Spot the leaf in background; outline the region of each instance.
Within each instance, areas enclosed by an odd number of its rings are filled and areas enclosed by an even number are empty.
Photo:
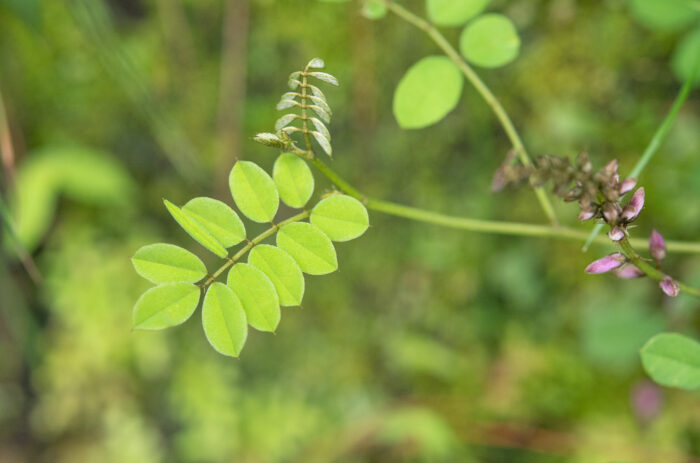
[[[302,208],[309,201],[314,189],[314,178],[308,165],[305,161],[297,156],[290,153],[284,153],[279,156],[274,165],[273,170],[273,178],[279,192],[280,197],[283,202],[289,206],[295,208]]]
[[[491,0],[426,0],[426,7],[428,16],[433,23],[440,26],[461,26],[484,10]]]
[[[28,26],[36,31],[40,30],[42,26],[41,4],[40,0],[0,0],[0,9],[3,7],[15,15]]]
[[[476,65],[488,68],[500,67],[509,63],[517,57],[520,47],[520,39],[513,23],[506,17],[500,14],[487,14],[478,18],[464,28],[460,38],[460,49],[463,56],[468,60]]]
[[[700,66],[700,27],[697,28],[685,35],[675,48],[671,60],[672,69],[679,81],[684,82],[690,78],[695,66]],[[696,72],[694,82],[697,85],[700,81],[700,72]]]
[[[699,12],[691,6],[691,0],[629,0],[630,7],[632,15],[643,25],[652,29],[663,31],[672,31],[681,29],[689,25],[698,18]]]
[[[239,263],[231,268],[228,275],[227,284],[239,298],[245,311],[248,322],[253,328],[261,331],[274,332],[279,323],[281,315],[278,296],[274,285],[262,271],[252,265]]]
[[[285,251],[277,247],[265,244],[254,247],[250,252],[248,258],[248,263],[259,269],[269,277],[276,289],[279,297],[280,305],[285,306],[296,306],[300,305],[303,297],[305,286],[305,282],[301,269],[294,259]]]
[[[225,203],[221,201],[205,197],[199,197],[191,200],[182,207],[182,211],[188,215],[198,223],[225,248],[228,248],[243,241],[246,237],[245,227],[238,214]]]
[[[311,224],[303,222],[297,222],[283,226],[277,234],[276,241],[278,246],[290,254],[295,260],[303,272],[312,275],[320,275],[333,272],[338,269],[337,256],[331,240],[317,227]]]
[[[463,88],[463,79],[459,70],[449,58],[442,56],[430,56],[424,58],[412,66],[401,79],[395,91],[393,102],[393,111],[398,124],[405,129],[415,129],[427,127],[443,119],[458,103]]]
[[[238,208],[251,220],[262,223],[272,221],[277,211],[279,204],[279,195],[273,180],[265,171],[253,162],[245,161],[237,161],[230,174],[229,181],[230,189],[234,200]]]
[[[208,231],[188,214],[183,211],[168,200],[164,200],[164,203],[169,212],[178,223],[189,235],[203,246],[223,259],[227,256],[227,251]]]
[[[367,18],[371,20],[377,20],[383,18],[387,12],[387,8],[384,2],[380,0],[366,0],[362,8],[362,15]]]
[[[150,289],[143,294],[136,303],[133,310],[133,329],[153,330],[162,329],[181,324],[189,318],[196,308],[200,298],[200,287],[189,283],[178,282],[163,284]]]
[[[222,354],[234,357],[238,357],[245,344],[248,332],[246,314],[240,301],[231,289],[223,283],[214,282],[208,290],[203,302],[202,313],[202,323],[208,341],[216,350]]]
[[[367,211],[364,205],[356,199],[347,195],[337,194],[326,198],[320,201],[313,209],[310,218],[311,223],[316,226],[328,236],[331,240],[340,242],[354,239],[360,236],[366,231],[369,226],[369,220]]]
[[[694,340],[676,333],[663,333],[655,336],[648,341],[641,350],[641,356],[644,369],[655,382],[665,386],[691,390],[700,389],[700,344]]]
[[[193,283],[202,279],[207,273],[206,267],[197,256],[185,249],[171,244],[159,243],[141,247],[132,258],[133,266],[138,274],[156,284],[172,282],[184,282]]]

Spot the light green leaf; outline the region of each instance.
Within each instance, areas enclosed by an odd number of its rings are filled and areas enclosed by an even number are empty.
[[[356,199],[347,195],[338,194],[326,198],[320,201],[313,209],[310,218],[311,223],[316,226],[328,236],[332,241],[348,241],[356,238],[360,236],[366,231],[369,226],[369,220],[367,211],[364,205]]]
[[[184,282],[193,283],[203,278],[207,273],[206,267],[198,257],[185,249],[171,244],[159,243],[141,247],[132,258],[133,266],[138,274],[156,284],[172,282]]]
[[[393,102],[393,111],[398,124],[405,129],[418,129],[434,124],[446,116],[458,103],[463,88],[463,79],[459,70],[449,58],[442,56],[429,56],[421,60],[412,66],[401,79],[395,91]]]
[[[332,147],[329,140],[322,134],[318,132],[315,131],[311,132],[311,133],[322,148],[329,156],[332,156]]]
[[[371,20],[377,20],[382,18],[386,15],[387,11],[386,5],[383,1],[379,0],[366,0],[363,6],[362,11],[363,16]]]
[[[491,0],[426,0],[426,7],[428,16],[433,23],[440,26],[458,26],[462,25],[483,11]]]
[[[180,282],[162,284],[150,289],[143,294],[136,303],[133,310],[133,329],[153,330],[162,329],[181,324],[189,318],[196,308],[200,297],[200,288],[193,284]]]
[[[321,69],[325,67],[325,63],[323,59],[317,57],[312,59],[311,59],[307,65],[308,68]]]
[[[309,201],[314,189],[314,178],[307,163],[297,156],[290,153],[284,153],[278,157],[273,168],[273,178],[279,192],[280,198],[289,206],[295,208],[301,208]]]
[[[506,17],[500,14],[491,13],[481,16],[465,27],[460,38],[460,49],[463,56],[468,60],[476,65],[488,68],[500,67],[509,63],[517,57],[520,47],[520,39],[513,23]]]
[[[300,305],[303,297],[305,286],[304,278],[301,270],[297,263],[286,251],[271,245],[258,245],[249,252],[248,263],[259,269],[269,277],[276,289],[279,297],[280,305],[285,306],[296,306]]]
[[[331,240],[317,226],[303,222],[297,222],[283,226],[277,234],[276,241],[278,246],[290,254],[296,261],[303,272],[313,275],[320,275],[333,272],[338,269],[337,256]]]
[[[245,311],[240,301],[231,288],[219,282],[214,282],[208,290],[203,302],[202,313],[202,320],[204,331],[209,342],[219,353],[230,356],[238,357],[246,341],[248,329]]]
[[[245,161],[237,161],[230,174],[229,181],[231,191],[237,207],[251,220],[262,223],[272,221],[277,211],[279,204],[279,195],[273,180],[265,171],[253,162]]]
[[[700,15],[698,9],[692,8],[692,0],[629,0],[632,15],[643,25],[652,29],[663,31],[668,31],[679,30],[693,23]]]
[[[239,264],[232,267],[228,275],[227,284],[239,298],[245,311],[248,322],[252,327],[261,331],[274,332],[279,323],[281,314],[277,292],[273,283],[261,270],[249,264]]]
[[[700,26],[694,30],[685,35],[675,48],[671,62],[674,73],[681,82],[684,82],[690,78],[695,66],[700,66]],[[700,72],[696,72],[694,82],[697,85],[700,81]]]
[[[328,73],[322,72],[310,72],[309,71],[308,76],[313,77],[322,81],[330,84],[335,86],[339,86],[339,84],[336,78],[332,75]]]
[[[641,350],[642,362],[645,370],[656,383],[666,386],[690,390],[700,389],[700,344],[692,339],[675,333],[663,333],[652,337]]]
[[[243,223],[235,211],[223,202],[215,199],[204,197],[199,197],[191,200],[181,208],[188,215],[198,223],[225,248],[228,248],[243,241],[246,237],[246,231]]]
[[[278,119],[275,124],[275,130],[279,131],[280,130],[288,126],[297,119],[301,117],[296,114],[286,114]]]
[[[193,238],[206,248],[222,258],[227,257],[227,251],[208,231],[188,214],[183,212],[182,210],[167,200],[164,200],[164,203],[169,212],[182,228]]]

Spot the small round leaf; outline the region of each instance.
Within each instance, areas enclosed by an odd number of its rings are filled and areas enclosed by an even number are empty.
[[[186,213],[208,231],[224,248],[228,248],[237,244],[244,240],[246,236],[244,224],[234,210],[223,202],[215,199],[204,197],[199,197],[191,200],[182,207],[182,211]]]
[[[367,18],[371,20],[377,20],[383,18],[387,12],[387,8],[385,3],[381,0],[366,0],[363,6],[362,11],[362,15]]]
[[[258,245],[250,251],[248,258],[248,263],[259,269],[268,276],[274,285],[279,297],[280,305],[285,306],[296,306],[300,305],[303,297],[305,286],[305,282],[301,269],[294,259],[285,251],[277,247],[269,245]]]
[[[190,283],[177,282],[163,284],[150,289],[143,294],[136,303],[133,310],[133,329],[155,330],[162,329],[181,324],[189,318],[196,308],[200,297],[200,288]]]
[[[491,0],[427,0],[426,5],[428,16],[434,24],[442,26],[458,26],[462,25],[483,11]]]
[[[297,156],[290,153],[284,153],[278,157],[274,165],[273,172],[273,179],[279,191],[280,197],[284,203],[293,208],[301,208],[309,201],[314,189],[314,178],[307,163]]]
[[[138,274],[156,284],[172,282],[184,282],[191,283],[201,280],[207,273],[206,267],[196,255],[180,247],[170,244],[158,243],[141,247],[132,258],[133,266]]]
[[[693,9],[692,2],[688,0],[630,0],[629,2],[632,14],[640,23],[649,28],[661,31],[670,31],[679,30],[693,23],[700,15],[697,9]]]
[[[183,211],[172,203],[164,199],[165,206],[173,217],[184,230],[193,238],[205,247],[217,255],[223,258],[227,256],[227,251],[208,231],[188,214]]]
[[[304,222],[296,222],[284,226],[278,231],[276,239],[277,245],[291,255],[304,273],[315,275],[327,274],[337,270],[338,266],[336,252],[330,239],[317,226]]]
[[[460,50],[465,58],[476,65],[488,68],[500,67],[509,63],[517,57],[520,47],[520,39],[513,23],[506,17],[500,14],[491,13],[481,16],[467,26],[463,31],[460,38]]]
[[[661,385],[690,390],[700,389],[700,344],[692,339],[675,333],[662,333],[651,338],[641,350],[641,357],[644,368],[653,380]]]
[[[229,176],[229,184],[234,201],[241,212],[253,221],[262,223],[272,221],[277,211],[279,204],[279,194],[271,177],[255,163],[247,161],[237,161]]]
[[[238,357],[246,341],[248,329],[245,312],[239,299],[229,287],[219,282],[214,282],[208,290],[203,302],[202,313],[202,322],[206,337],[210,344],[220,353],[229,356]]]
[[[700,26],[684,36],[678,44],[675,49],[671,60],[672,68],[677,78],[682,82],[684,82],[690,79],[695,67],[700,67]],[[694,84],[700,83],[700,68],[695,73]]]
[[[275,287],[268,277],[260,270],[252,265],[239,263],[232,267],[228,275],[227,284],[241,301],[249,324],[254,328],[261,331],[273,332],[277,328],[281,316],[278,296]]]
[[[332,241],[348,241],[356,238],[360,236],[366,231],[369,226],[369,220],[367,211],[364,205],[356,199],[347,195],[338,194],[326,198],[320,201],[313,209],[310,218],[311,223],[316,226],[328,236]]]

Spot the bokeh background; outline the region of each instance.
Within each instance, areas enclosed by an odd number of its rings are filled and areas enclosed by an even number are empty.
[[[333,108],[334,168],[367,194],[456,215],[540,223],[545,220],[530,190],[489,193],[490,178],[510,146],[487,106],[468,85],[457,109],[433,128],[407,132],[398,128],[391,111],[392,92],[407,67],[438,48],[411,26],[390,15],[376,23],[361,17],[359,4],[307,0],[1,0],[0,5],[0,88],[2,99],[2,195],[20,221],[17,229],[44,280],[36,284],[24,269],[6,233],[0,258],[0,462],[538,462],[700,462],[700,395],[654,387],[644,376],[636,350],[653,334],[669,329],[697,334],[699,302],[688,297],[664,298],[653,283],[584,276],[583,267],[610,248],[596,245],[585,255],[577,242],[485,235],[456,231],[371,213],[372,228],[360,239],[338,246],[340,272],[309,278],[303,308],[286,308],[276,335],[252,332],[240,360],[223,357],[208,346],[197,314],[180,327],[160,332],[131,332],[131,307],[149,284],[134,273],[129,258],[142,245],[160,240],[189,248],[213,265],[215,261],[177,226],[161,204],[164,197],[178,204],[205,194],[232,203],[225,181],[235,159],[250,159],[269,169],[276,152],[251,141],[255,132],[271,130],[288,74],[319,55],[342,85],[326,93]],[[522,35],[522,56],[503,69],[479,72],[507,107],[532,153],[572,156],[587,149],[597,166],[618,157],[622,173],[630,169],[669,108],[679,88],[671,58],[679,43],[700,24],[697,12],[660,25],[624,0],[494,0],[488,9],[509,15]],[[647,206],[635,234],[643,238],[654,226],[670,239],[700,239],[700,106],[696,93],[684,107],[668,139],[641,179],[647,190]],[[672,255],[668,261],[677,276],[700,285],[700,256]],[[561,218],[575,225],[575,205],[556,204]],[[422,1],[405,1],[407,7],[423,15]],[[319,175],[317,195],[332,188]],[[455,44],[459,29],[444,31]]]

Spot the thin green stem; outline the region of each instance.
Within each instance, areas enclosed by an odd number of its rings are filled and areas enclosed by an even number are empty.
[[[498,99],[476,73],[442,34],[429,22],[390,0],[385,0],[386,7],[398,16],[426,33],[458,67],[465,77],[474,87],[493,111],[503,128],[522,164],[527,166],[533,164],[519,134],[506,111]],[[534,190],[543,210],[551,223],[556,226],[558,222],[552,205],[546,193],[542,187],[538,187]]]

